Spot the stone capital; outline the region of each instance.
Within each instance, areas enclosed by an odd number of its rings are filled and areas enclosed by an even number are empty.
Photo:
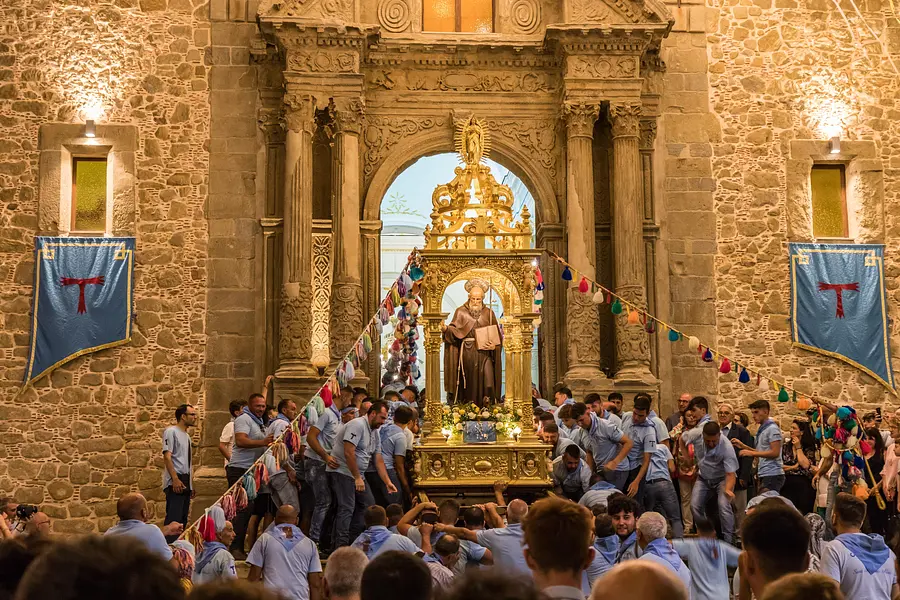
[[[563,107],[563,117],[565,118],[567,129],[567,135],[569,138],[578,137],[583,137],[592,138],[594,126],[599,114],[600,106],[597,104],[593,104],[570,102],[566,102]]]
[[[329,107],[334,117],[335,133],[341,133],[360,134],[365,121],[365,105],[362,98],[350,98],[348,99],[337,99],[333,101]]]
[[[315,98],[311,95],[288,92],[284,96],[284,119],[287,129],[296,132],[304,132],[312,134],[315,130],[315,122],[316,102]]]
[[[646,149],[649,150],[653,147],[657,132],[657,123],[656,119],[641,119],[639,126],[639,146],[642,150]]]
[[[638,137],[639,133],[639,123],[641,115],[641,108],[640,104],[632,103],[612,103],[609,108],[613,137]]]

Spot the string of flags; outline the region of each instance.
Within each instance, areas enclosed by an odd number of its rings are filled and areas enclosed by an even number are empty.
[[[416,367],[416,341],[418,337],[416,320],[421,304],[417,294],[424,275],[419,254],[414,248],[405,266],[351,348],[310,401],[319,401],[326,407],[331,405],[333,397],[354,379],[357,370],[365,361],[373,348],[372,336],[380,336],[385,325],[393,322],[395,339],[390,348],[390,354],[409,366],[411,373]],[[298,451],[301,444],[300,421],[303,413],[299,414],[284,431],[245,472],[242,477],[211,505],[204,514],[183,531],[180,537],[191,543],[199,555],[205,541],[216,541],[215,527],[210,511],[215,505],[221,508],[227,520],[231,520],[255,499],[260,488],[268,483],[271,472],[279,470],[281,464]]]
[[[727,356],[709,344],[705,344],[695,336],[689,335],[622,297],[595,281],[581,274],[578,286],[579,292],[586,294],[596,289],[592,297],[593,302],[599,305],[608,304],[612,314],[618,317],[624,315],[629,325],[642,325],[648,334],[665,333],[668,340],[673,343],[685,340],[689,348],[697,352],[702,361],[716,364],[719,372],[725,374],[733,372],[738,374],[738,381],[743,384],[751,383],[754,379],[759,393],[768,393],[773,387],[778,390],[777,401],[781,403],[794,402],[799,410],[807,410],[814,404],[823,404],[811,396],[801,394],[784,382],[779,381],[764,373]],[[563,268],[560,279],[569,282],[574,281],[578,273],[566,260],[551,251],[547,251],[548,255],[559,263]]]

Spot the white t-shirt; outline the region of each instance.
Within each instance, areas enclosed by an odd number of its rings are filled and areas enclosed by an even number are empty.
[[[268,530],[257,541],[251,550],[246,563],[263,569],[263,579],[266,586],[280,593],[290,600],[310,600],[308,574],[323,572],[316,544],[304,536],[289,552]],[[299,532],[299,528],[295,528],[295,532]],[[277,525],[273,527],[286,527]]]
[[[897,582],[894,553],[889,551],[889,556],[885,561],[875,572],[870,574],[862,562],[838,539],[824,544],[822,551],[819,571],[838,582],[845,598],[863,600],[890,600],[892,587]]]
[[[230,452],[233,452],[234,446],[234,422],[235,421],[231,420],[224,426],[220,435],[219,443],[225,443],[229,444]],[[229,462],[227,459],[224,461],[227,468]]]
[[[204,567],[201,573],[195,569],[192,578],[192,583],[198,585],[222,579],[237,579],[235,563],[234,559],[230,552],[220,549]]]

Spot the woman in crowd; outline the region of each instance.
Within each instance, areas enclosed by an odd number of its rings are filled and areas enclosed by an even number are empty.
[[[868,463],[864,473],[866,482],[869,487],[869,496],[866,501],[867,507],[866,516],[871,532],[884,536],[886,534],[888,515],[887,507],[881,509],[875,494],[880,494],[880,484],[885,461],[885,449],[884,440],[876,426],[865,431],[867,438],[872,447],[872,452],[865,457]]]
[[[813,473],[818,460],[816,456],[817,450],[815,437],[810,427],[809,422],[801,419],[793,419],[790,430],[790,439],[782,446],[782,457],[785,475],[785,482],[780,494],[790,500],[802,514],[813,512],[816,496],[816,491],[812,486]]]

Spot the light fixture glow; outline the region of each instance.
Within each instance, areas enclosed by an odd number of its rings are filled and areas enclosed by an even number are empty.
[[[840,154],[841,150],[840,143],[840,138],[837,134],[830,139],[829,143],[830,153],[833,154]]]
[[[85,124],[84,136],[88,138],[96,138],[96,129],[94,120],[88,119]]]

